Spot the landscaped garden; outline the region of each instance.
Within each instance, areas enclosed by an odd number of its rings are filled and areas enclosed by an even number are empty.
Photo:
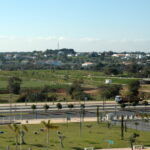
[[[62,124],[55,124],[55,126],[59,128],[50,129],[50,137],[49,144],[47,144],[47,135],[48,131],[43,129],[45,129],[43,124],[33,125],[26,125],[28,132],[24,131],[24,138],[25,144],[21,145],[17,145],[23,150],[27,150],[32,147],[32,150],[42,150],[47,149],[47,145],[49,150],[58,150],[62,149],[61,140],[58,134],[58,130],[59,130],[63,138],[62,139],[62,143],[65,147],[63,149],[68,150],[83,150],[85,146],[86,147],[104,148],[121,147],[130,147],[130,143],[129,140],[132,134],[136,132],[140,135],[136,140],[136,144],[141,145],[150,146],[150,132],[138,131],[131,129],[127,129],[127,132],[125,132],[124,140],[121,140],[121,135],[120,126],[108,125],[110,124],[104,123],[99,123],[101,124],[94,123],[88,122],[90,123],[83,123],[81,129],[80,123],[76,123]],[[0,135],[0,149],[4,150],[8,148],[11,150],[15,150],[15,139],[16,135],[14,131],[13,131],[6,125],[2,126],[0,126],[0,131],[3,131],[4,133]],[[108,140],[114,141],[113,142],[113,144],[108,145]],[[19,142],[17,143],[21,143],[20,142],[21,137],[19,135]]]

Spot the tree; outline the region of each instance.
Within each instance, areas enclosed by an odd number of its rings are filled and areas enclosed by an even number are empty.
[[[117,94],[118,96],[122,87],[120,86],[122,85],[107,85],[103,84],[99,86],[99,87],[101,98],[107,99],[114,98]]]
[[[36,105],[33,104],[31,107],[32,111],[33,109],[33,114],[36,109],[37,108]]]
[[[35,117],[37,120],[37,111],[36,114],[35,111],[37,108],[37,106],[33,104],[32,106],[31,104],[31,108],[33,112],[33,116],[34,116],[34,112],[35,113]]]
[[[25,144],[24,135],[25,137],[25,132],[28,132],[28,129],[26,125],[22,125],[20,131],[21,143],[19,144]]]
[[[8,81],[8,88],[10,93],[19,94],[20,93],[20,89],[21,87],[20,86],[22,82],[23,81],[19,78],[17,77],[10,77]]]
[[[139,134],[135,133],[134,133],[130,136],[129,141],[131,146],[131,150],[133,150],[133,145],[135,142],[137,137],[139,137]]]
[[[123,111],[126,106],[126,104],[122,103],[121,102],[120,106]]]
[[[57,103],[56,107],[59,109],[62,109],[62,104],[61,103]]]
[[[20,134],[21,139],[21,143],[19,144],[25,144],[24,135],[26,131],[27,133],[28,129],[25,125],[18,126],[20,125],[14,124],[10,124],[8,125],[9,129],[11,129],[13,131],[15,136],[16,150],[18,150],[18,143],[19,145],[18,139]]]
[[[45,104],[43,107],[45,111],[46,113],[49,108],[50,108],[49,105]]]
[[[83,93],[83,88],[81,86],[82,81],[74,81],[70,87],[69,86],[67,93],[68,91],[68,93],[72,98],[73,99],[80,99],[80,98]]]
[[[108,66],[104,68],[104,73],[107,75],[116,75],[120,73],[118,69],[119,68],[117,68],[113,66]]]
[[[140,83],[139,80],[135,80],[131,81],[128,85],[129,92],[128,96],[132,98],[135,97],[137,97],[139,93],[139,91],[138,91],[140,87]]]
[[[124,138],[124,116],[122,114],[121,119],[121,140],[125,139]]]
[[[9,129],[11,129],[14,133],[15,137],[16,149],[17,150],[18,150],[18,143],[19,145],[18,140],[20,130],[19,126],[16,124],[10,124],[12,125],[8,125]]]
[[[53,129],[58,129],[58,126],[53,125],[50,121],[49,119],[48,122],[44,121],[41,122],[41,123],[44,127],[46,131],[47,135],[47,149],[49,147],[50,143],[50,130]]]
[[[63,139],[64,141],[65,136],[59,131],[58,130],[57,134],[60,141],[61,148],[64,148]]]
[[[47,101],[48,97],[48,93],[45,91],[41,90],[35,91],[37,90],[30,90],[29,92],[28,90],[27,97],[26,98],[28,102],[36,102],[41,101],[39,102],[43,101]]]
[[[73,104],[68,104],[68,108],[72,109],[74,106]]]

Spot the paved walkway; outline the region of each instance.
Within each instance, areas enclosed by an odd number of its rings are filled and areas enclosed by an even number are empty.
[[[25,120],[17,120],[17,122],[19,122],[23,124],[40,124],[42,120],[43,121],[46,121],[51,120],[52,123],[67,123],[67,119],[66,121],[66,118],[52,118],[50,119],[39,119]],[[97,121],[97,117],[91,117],[93,118],[85,117],[84,120],[86,122],[93,122]],[[71,118],[71,120],[69,121],[68,122],[76,122],[80,122],[80,118]]]

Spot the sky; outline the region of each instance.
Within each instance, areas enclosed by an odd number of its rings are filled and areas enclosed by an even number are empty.
[[[73,48],[77,51],[108,51],[110,50],[119,52],[124,51],[141,51],[150,52],[150,0],[0,0],[0,52],[5,51],[30,51],[34,50],[57,49],[58,40],[60,48]]]

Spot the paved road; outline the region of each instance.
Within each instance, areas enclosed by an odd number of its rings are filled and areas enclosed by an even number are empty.
[[[67,117],[72,118],[79,118],[80,116],[80,104],[78,103],[74,103],[74,107],[75,108],[71,109],[68,108],[66,103],[62,103],[63,105],[63,109],[59,110],[56,108],[56,104],[52,105],[54,104],[50,103],[50,109],[45,112],[44,108],[43,110],[43,105],[46,103],[38,103],[37,105],[37,109],[33,112],[34,111],[30,108],[32,104],[23,105],[25,104],[13,104],[11,107],[11,111],[9,105],[10,104],[6,104],[0,105],[0,123],[4,122],[6,120],[20,120],[47,119],[66,119]],[[98,106],[99,106],[101,114],[103,113],[103,115],[109,112],[112,112],[119,116],[120,115],[123,113],[125,115],[135,115],[138,113],[147,112],[145,113],[150,113],[150,105],[145,107],[146,106],[135,106],[137,107],[132,106],[126,107],[124,111],[121,110],[120,106],[114,103],[109,103],[107,102],[104,106],[103,104],[98,102],[93,102],[95,103],[87,102],[89,103],[85,103],[85,112],[84,117],[87,118],[95,118],[96,116],[97,105]],[[134,122],[133,124],[129,125],[132,129],[132,127],[135,128]],[[150,131],[149,127],[145,127],[145,129]],[[141,128],[139,124],[139,128],[140,130],[143,126],[142,124]]]

